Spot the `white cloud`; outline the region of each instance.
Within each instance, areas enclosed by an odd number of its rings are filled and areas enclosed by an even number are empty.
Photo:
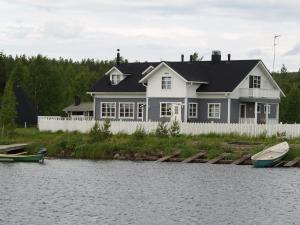
[[[152,61],[161,59],[170,60],[179,60],[181,52],[187,55],[195,51],[209,59],[211,50],[220,49],[224,54],[232,53],[232,59],[242,59],[251,57],[261,57],[269,68],[272,63],[272,49],[273,34],[278,33],[282,34],[277,50],[277,67],[284,63],[291,70],[299,68],[300,54],[298,55],[300,31],[298,10],[300,5],[300,1],[292,0],[281,1],[268,0],[173,0],[171,5],[169,0],[30,0],[1,0],[0,5],[0,46],[7,54],[34,54],[39,53],[55,57],[72,57],[78,59],[89,57],[104,59],[114,58],[116,48],[121,48],[121,54],[130,60]],[[291,45],[295,45],[292,50]]]
[[[298,42],[295,46],[284,54],[286,56],[292,56],[299,55],[300,53],[300,42]]]

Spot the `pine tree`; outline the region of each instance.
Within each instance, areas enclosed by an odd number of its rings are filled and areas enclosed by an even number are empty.
[[[14,130],[16,126],[15,121],[17,115],[16,108],[16,98],[14,92],[14,84],[13,73],[10,78],[6,83],[2,99],[0,113],[0,122],[1,136],[6,136],[11,134]]]

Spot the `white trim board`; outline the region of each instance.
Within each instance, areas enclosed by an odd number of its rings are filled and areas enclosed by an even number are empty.
[[[111,71],[116,70],[120,73],[123,74],[117,67],[114,66],[104,74],[106,75],[110,74]]]

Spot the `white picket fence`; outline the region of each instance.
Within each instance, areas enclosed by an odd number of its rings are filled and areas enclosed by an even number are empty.
[[[289,138],[300,137],[300,124],[244,124],[210,123],[181,123],[180,126],[182,134],[191,134],[193,135],[215,133],[216,134],[229,134],[234,133],[242,135],[252,136],[256,136],[263,135],[271,136],[279,134],[284,135]],[[59,117],[39,116],[38,121],[38,127],[40,131],[48,131],[53,132],[60,131],[78,131],[84,133],[89,132],[94,125],[96,121],[92,119],[80,118],[71,118]],[[121,132],[131,134],[135,131],[138,126],[142,126],[146,132],[153,132],[157,128],[158,122],[149,122],[127,121],[111,121],[111,132],[115,134]],[[103,122],[97,121],[101,124]]]

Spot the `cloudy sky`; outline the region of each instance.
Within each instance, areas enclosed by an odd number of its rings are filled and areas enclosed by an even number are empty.
[[[119,0],[0,0],[0,50],[7,54],[20,54],[35,55],[39,53],[52,57],[60,57],[78,59],[86,58],[111,59],[115,56],[117,47],[121,49],[121,54],[130,61],[141,61],[180,60],[180,53],[185,54],[187,60],[190,53],[198,52],[208,61],[212,50],[221,50],[224,56],[231,52],[233,59],[262,58],[269,69],[272,69],[273,49],[273,34],[281,34],[277,48],[276,71],[285,63],[289,71],[299,70],[300,64],[300,1],[296,0],[277,1],[273,0]]]

